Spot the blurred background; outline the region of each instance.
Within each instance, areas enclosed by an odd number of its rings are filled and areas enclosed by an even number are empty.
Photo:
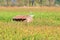
[[[60,6],[60,0],[0,0],[0,6]]]

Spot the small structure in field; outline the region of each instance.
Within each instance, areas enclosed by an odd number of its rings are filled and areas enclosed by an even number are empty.
[[[25,21],[28,22],[32,22],[33,18],[34,15],[20,15],[13,17],[13,21],[23,21],[21,22]]]

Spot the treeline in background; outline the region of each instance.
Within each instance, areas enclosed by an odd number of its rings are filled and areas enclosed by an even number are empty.
[[[60,0],[0,0],[0,6],[60,6]]]

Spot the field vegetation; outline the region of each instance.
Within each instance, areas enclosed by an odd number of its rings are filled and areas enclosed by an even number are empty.
[[[8,8],[4,7],[0,7],[0,40],[60,40],[60,7],[6,7]],[[34,15],[34,21],[30,23],[22,22],[17,22],[12,20],[13,17],[17,15],[29,15],[32,14]]]

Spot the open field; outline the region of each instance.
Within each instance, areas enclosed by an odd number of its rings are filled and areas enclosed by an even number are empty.
[[[0,40],[60,40],[60,7],[0,7]],[[12,17],[16,16],[17,15],[24,15],[22,14],[27,15],[32,14],[35,15],[34,20],[32,23],[16,22],[12,21]],[[31,12],[32,12],[33,13],[31,13]]]
[[[8,21],[6,22],[11,21],[12,21],[12,18],[17,15],[28,15],[32,14],[35,15],[34,20],[31,24],[32,24],[35,25],[33,24],[38,25],[42,25],[55,26],[60,26],[60,7],[29,7],[31,8],[27,7],[18,7],[20,8],[14,7],[15,8],[11,7],[6,7],[8,8],[4,7],[6,8],[3,7],[1,8],[0,9],[0,20],[3,21]],[[32,12],[32,13],[31,14],[31,12]]]

